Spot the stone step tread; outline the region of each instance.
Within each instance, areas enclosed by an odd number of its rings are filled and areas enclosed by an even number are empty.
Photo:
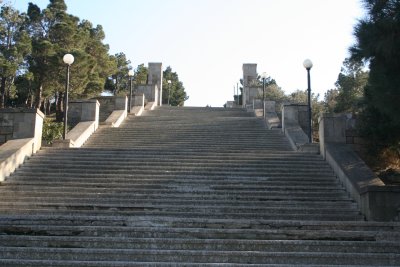
[[[331,170],[292,169],[267,169],[261,170],[249,168],[246,169],[234,168],[219,169],[215,168],[188,167],[188,168],[171,167],[167,169],[160,167],[148,168],[144,167],[130,168],[121,168],[115,167],[90,169],[87,165],[81,165],[80,168],[67,168],[62,165],[49,165],[45,171],[39,166],[33,166],[26,165],[16,172],[17,175],[19,173],[36,172],[59,173],[60,174],[64,172],[74,173],[111,174],[115,175],[128,174],[134,175],[145,174],[161,175],[166,174],[183,175],[187,174],[208,175],[219,175],[253,177],[268,177],[268,175],[297,176],[297,177],[301,175],[310,177],[324,175],[329,175],[330,177],[334,177]],[[294,175],[293,172],[297,172]]]
[[[286,187],[276,188],[269,190],[237,190],[239,189],[232,190],[201,188],[186,187],[164,188],[159,188],[155,189],[151,188],[142,188],[119,186],[112,187],[102,184],[95,188],[88,188],[85,186],[81,186],[64,184],[61,189],[66,192],[75,191],[82,193],[84,192],[111,193],[122,193],[139,194],[141,193],[161,195],[165,194],[170,195],[178,194],[181,196],[187,196],[188,194],[209,196],[220,195],[228,196],[233,195],[244,197],[247,195],[260,196],[264,197],[266,194],[270,195],[274,194],[294,196],[298,195],[321,196],[319,195],[339,196],[347,192],[342,188],[328,189],[320,188],[316,191],[310,188],[302,189],[298,189],[294,188],[290,190]],[[8,190],[16,190],[16,189],[34,192],[41,192],[45,193],[53,190],[57,190],[60,186],[52,184],[46,185],[11,185],[6,186]],[[56,192],[62,192],[61,190]]]
[[[281,214],[289,214],[293,213],[300,214],[312,214],[316,213],[320,214],[325,213],[335,214],[358,213],[358,210],[351,206],[347,207],[308,207],[306,208],[292,205],[286,206],[251,206],[229,205],[231,204],[221,205],[190,205],[188,204],[179,206],[175,205],[161,204],[157,205],[151,204],[136,204],[128,202],[112,203],[97,201],[91,202],[87,200],[83,202],[74,202],[70,200],[66,201],[50,201],[47,203],[40,203],[24,202],[16,200],[12,202],[1,202],[0,207],[15,208],[23,207],[36,208],[50,208],[55,207],[59,208],[80,209],[104,209],[113,208],[128,211],[159,211],[178,212],[182,213],[189,212],[202,212],[205,214],[211,214],[216,212],[225,213],[236,213],[243,212],[244,214],[249,213],[261,212],[266,213],[278,213],[278,209]]]
[[[345,194],[325,196],[327,194],[315,194],[311,196],[308,194],[296,194],[296,196],[276,193],[272,194],[253,195],[239,196],[235,194],[221,195],[217,194],[213,195],[189,194],[179,194],[178,196],[175,194],[149,194],[145,192],[132,194],[124,192],[102,192],[94,191],[76,192],[76,190],[69,190],[66,192],[54,190],[50,191],[28,191],[2,192],[2,196],[4,199],[16,197],[21,197],[23,198],[28,197],[35,198],[37,197],[42,198],[43,196],[50,197],[76,198],[83,197],[94,198],[98,197],[109,198],[123,198],[129,201],[134,201],[138,200],[143,201],[161,201],[165,199],[165,201],[185,201],[189,202],[192,201],[196,202],[213,201],[232,201],[261,202],[276,201],[280,202],[287,201],[293,201],[297,203],[301,203],[305,201],[312,201],[318,203],[355,202]]]
[[[89,182],[85,181],[75,181],[30,181],[29,182],[23,181],[16,181],[6,182],[2,184],[4,187],[10,186],[10,188],[15,188],[19,186],[27,187],[32,186],[40,186],[52,188],[60,186],[61,187],[102,187],[112,189],[116,189],[128,187],[137,189],[170,190],[173,192],[179,192],[191,190],[192,191],[216,191],[220,192],[224,190],[237,190],[248,191],[253,190],[258,192],[264,189],[265,193],[276,190],[300,191],[326,192],[342,192],[344,189],[335,185],[314,185],[310,186],[298,185],[248,185],[244,184],[236,185],[193,184],[189,183],[178,184],[169,182],[164,184],[147,184],[129,183],[129,181],[120,182],[102,181]],[[0,192],[2,191],[0,187]]]
[[[80,203],[87,202],[95,202],[100,204],[105,203],[121,203],[157,205],[162,204],[185,205],[191,205],[195,204],[199,206],[209,205],[210,206],[226,205],[245,206],[255,206],[259,205],[271,207],[289,206],[296,207],[322,207],[326,208],[333,207],[355,207],[356,203],[352,199],[340,200],[290,200],[274,199],[268,200],[250,199],[246,200],[228,199],[198,199],[190,200],[185,198],[181,199],[177,198],[171,199],[159,198],[161,199],[154,198],[150,199],[133,196],[129,198],[117,195],[113,196],[107,196],[95,194],[85,196],[67,195],[62,196],[55,194],[53,196],[49,194],[37,195],[29,195],[14,193],[16,194],[2,195],[0,198],[1,203],[14,202],[43,203],[47,203],[50,201],[59,202],[64,200],[70,202],[76,202]]]
[[[54,176],[44,177],[36,175],[29,176],[16,175],[12,178],[2,183],[2,186],[13,184],[45,184],[57,182],[72,183],[99,184],[103,183],[116,184],[128,184],[138,186],[147,186],[151,187],[172,185],[181,186],[185,185],[200,186],[204,186],[208,185],[214,187],[212,188],[223,186],[249,188],[249,187],[270,188],[276,186],[305,187],[305,182],[300,180],[275,180],[269,181],[269,179],[265,177],[264,181],[260,179],[254,181],[241,179],[233,180],[235,179],[227,179],[209,180],[206,178],[201,179],[199,176],[197,179],[177,178],[162,178],[144,179],[140,177],[136,178],[131,176],[121,177],[81,177],[83,176],[75,177],[71,176],[67,177],[63,176],[64,177]],[[329,180],[319,181],[307,180],[308,187],[335,187],[340,186],[339,182],[334,180]]]
[[[22,258],[35,259],[39,260],[44,259],[66,260],[107,261],[142,261],[155,262],[164,261],[173,263],[178,262],[184,262],[188,261],[198,263],[212,263],[216,262],[227,263],[272,263],[324,263],[329,261],[338,264],[358,264],[363,263],[388,264],[394,266],[400,262],[400,254],[394,253],[352,253],[330,252],[269,252],[249,251],[245,253],[234,251],[207,251],[185,250],[177,252],[176,250],[114,249],[93,249],[71,248],[27,248],[19,247],[17,248],[5,248],[0,251],[1,258],[16,259]]]
[[[138,167],[146,168],[153,167],[164,167],[168,166],[175,167],[179,166],[195,168],[210,168],[212,167],[236,169],[243,169],[256,168],[261,170],[266,169],[279,169],[284,168],[307,169],[312,168],[322,170],[328,170],[332,171],[331,167],[323,162],[314,164],[301,162],[291,162],[273,161],[263,160],[256,162],[221,162],[201,162],[194,161],[190,162],[180,161],[154,161],[150,162],[138,161],[131,159],[126,159],[122,161],[98,161],[91,159],[82,160],[74,159],[66,159],[61,162],[59,159],[51,159],[47,158],[42,160],[28,160],[24,166],[34,167],[37,166],[58,166],[62,165],[84,166],[91,165],[89,166],[121,167],[137,168]]]
[[[154,148],[145,150],[133,148],[125,149],[127,148],[93,148],[89,147],[73,148],[66,149],[62,148],[45,147],[38,151],[38,156],[42,153],[51,155],[55,154],[62,155],[68,154],[83,155],[93,155],[110,154],[110,153],[130,156],[133,155],[152,155],[156,156],[160,154],[163,155],[183,155],[187,156],[189,153],[192,158],[202,157],[205,158],[209,157],[212,158],[217,158],[221,157],[225,158],[234,157],[232,158],[248,157],[253,158],[272,157],[295,158],[301,160],[313,160],[318,159],[323,162],[321,155],[316,155],[295,151],[282,151],[258,149],[246,149],[242,150],[227,148],[216,149],[215,154],[201,154],[202,150],[188,147],[177,148],[169,150],[165,150]],[[198,154],[192,154],[193,151],[201,153]]]
[[[168,182],[180,184],[192,183],[195,184],[213,184],[217,185],[221,184],[230,185],[289,185],[339,185],[340,181],[333,175],[308,176],[300,175],[293,175],[281,176],[274,173],[257,177],[244,175],[240,176],[218,175],[212,177],[208,176],[203,176],[198,174],[186,175],[174,175],[166,173],[157,175],[145,174],[136,175],[132,174],[122,175],[111,175],[106,174],[102,175],[87,173],[82,173],[79,177],[71,173],[60,176],[59,173],[53,172],[53,174],[46,172],[35,172],[31,173],[21,169],[18,173],[14,174],[11,179],[7,179],[4,183],[11,183],[14,181],[37,181],[55,181],[60,180],[73,181],[77,180],[89,182],[92,181],[101,181],[105,180],[112,181],[125,181],[142,184],[154,184]]]
[[[353,213],[331,214],[327,213],[303,214],[302,213],[294,214],[268,213],[269,214],[251,213],[234,213],[212,214],[206,214],[203,212],[180,212],[158,211],[134,211],[120,210],[115,208],[101,209],[103,210],[95,209],[69,209],[60,207],[52,208],[21,208],[17,210],[9,207],[0,208],[0,212],[5,215],[32,215],[36,214],[61,215],[75,215],[110,216],[172,216],[182,218],[192,218],[227,219],[242,219],[285,220],[307,220],[314,221],[312,220],[324,221],[360,221],[365,220],[363,216],[355,212]]]
[[[242,263],[238,264],[234,263],[201,263],[183,262],[179,263],[157,262],[143,262],[137,261],[133,262],[99,261],[76,261],[78,260],[70,261],[42,260],[12,259],[0,259],[1,266],[6,267],[24,266],[37,267],[44,267],[48,266],[55,267],[68,267],[72,266],[81,267],[111,267],[109,266],[118,267],[152,267],[156,266],[163,267],[181,266],[196,267],[202,267],[207,266],[214,267],[218,266],[247,267],[267,267],[271,266],[276,267],[293,267],[293,264],[250,264]],[[360,265],[356,264],[352,264],[351,267],[367,267],[378,266],[366,264]],[[305,264],[299,266],[316,267],[321,267],[321,264]],[[324,264],[323,267],[336,267],[339,265]],[[385,265],[379,264],[380,267],[387,267],[390,265]]]
[[[388,230],[347,230],[318,227],[307,229],[282,229],[278,228],[270,229],[256,229],[212,228],[181,227],[183,226],[173,227],[162,225],[143,226],[139,225],[127,226],[98,226],[94,225],[88,226],[50,225],[4,225],[0,224],[0,233],[6,237],[16,235],[23,236],[46,236],[50,237],[55,236],[85,237],[144,238],[169,238],[192,239],[226,239],[259,240],[263,241],[268,240],[286,240],[331,241],[354,241],[356,242],[367,241],[371,242],[382,241],[400,242],[400,231],[395,232]]]
[[[389,232],[400,232],[400,222],[385,222],[363,221],[325,221],[293,220],[272,220],[224,219],[183,218],[156,216],[131,217],[121,216],[100,216],[78,215],[49,215],[38,214],[34,215],[0,215],[0,225],[31,225],[29,224],[38,225],[42,224],[57,225],[78,225],[82,226],[86,225],[93,226],[135,226],[182,225],[186,225],[185,229],[189,227],[204,228],[235,228],[239,229],[254,228],[281,229],[298,229],[311,230],[315,229],[324,230],[334,229],[364,231]]]
[[[0,245],[3,247],[27,247],[82,248],[129,249],[139,249],[180,250],[206,250],[219,251],[223,250],[238,251],[250,251],[273,252],[285,251],[290,252],[329,252],[366,253],[399,253],[400,249],[400,243],[393,241],[340,241],[318,240],[254,240],[232,239],[206,239],[202,240],[194,239],[170,238],[156,238],[152,239],[138,238],[91,237],[45,236],[28,236],[12,235],[10,236],[0,236]]]

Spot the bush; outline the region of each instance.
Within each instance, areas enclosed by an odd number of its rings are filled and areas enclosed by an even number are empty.
[[[48,144],[52,144],[54,140],[59,139],[61,139],[63,134],[63,123],[61,122],[56,122],[51,119],[45,119],[43,127],[42,135],[42,139],[46,141]]]

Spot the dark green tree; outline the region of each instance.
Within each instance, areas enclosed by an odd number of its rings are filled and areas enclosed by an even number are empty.
[[[338,89],[331,89],[327,91],[324,96],[324,104],[326,111],[330,113],[334,113],[335,112],[335,108],[337,105],[337,101],[339,93]]]
[[[172,69],[169,65],[163,73],[163,90],[162,103],[167,104],[169,98],[169,104],[172,106],[183,106],[185,101],[189,98],[188,97],[185,91],[185,89],[182,82],[180,81],[177,73],[172,71]],[[169,84],[168,81],[172,81]]]
[[[120,90],[122,90],[126,91],[128,88],[128,80],[129,82],[128,73],[130,68],[129,66],[131,62],[127,59],[125,54],[122,52],[114,55],[112,58],[114,61],[116,66],[116,70],[111,77],[114,83],[110,84],[110,82],[108,85],[115,96],[116,95],[118,94]]]
[[[147,84],[148,78],[148,68],[143,65],[145,64],[139,64],[134,72],[133,82],[136,86],[139,85],[143,84]]]
[[[31,42],[25,26],[25,15],[21,14],[9,5],[4,5],[1,7],[0,18],[0,108],[5,107],[6,96],[12,95],[13,93],[14,82],[18,71],[25,62],[25,58],[31,49]]]
[[[367,83],[368,79],[368,72],[363,69],[364,65],[359,61],[351,61],[350,59],[346,59],[343,63],[343,66],[337,80],[335,84],[337,88],[338,92],[336,99],[336,104],[333,111],[337,113],[346,112],[359,113],[364,93],[364,89]]]
[[[386,145],[400,147],[400,53],[400,1],[396,0],[364,0],[363,2],[367,12],[367,16],[356,25],[355,30],[356,44],[350,49],[353,60],[368,62],[370,71],[368,83],[365,89],[365,104],[364,111],[362,115],[363,121],[363,133],[370,137],[373,143],[385,143]]]

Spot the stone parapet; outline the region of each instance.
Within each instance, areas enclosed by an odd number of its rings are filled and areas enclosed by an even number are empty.
[[[304,145],[309,143],[309,139],[305,131],[308,127],[306,123],[308,122],[308,109],[307,105],[297,105],[290,104],[282,106],[282,131],[289,139],[290,143],[294,150],[299,150]]]
[[[41,111],[36,109],[16,108],[10,108],[8,109],[0,109],[0,144],[3,144],[10,140],[20,139],[27,138],[35,138],[34,145],[34,152],[40,149],[41,145],[43,122],[45,115]]]
[[[281,123],[279,118],[276,112],[276,105],[275,101],[264,101],[264,107],[265,121],[268,128],[268,129],[277,128],[281,127]]]
[[[68,117],[68,121],[72,123],[71,124],[75,125],[80,122],[91,121],[95,121],[97,126],[96,127],[98,126],[99,118],[99,112],[100,104],[98,100],[94,99],[89,99],[91,100],[73,100],[69,102]]]
[[[398,211],[400,207],[400,186],[386,186],[380,178],[375,175],[365,163],[356,153],[348,143],[347,129],[351,129],[352,122],[348,116],[343,114],[322,114],[319,120],[319,124],[320,152],[323,157],[330,165],[339,179],[353,198],[358,203],[363,214],[368,220],[383,221],[398,220]]]

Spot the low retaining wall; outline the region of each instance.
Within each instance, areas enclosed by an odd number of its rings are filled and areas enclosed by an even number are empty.
[[[389,221],[398,220],[400,204],[400,186],[386,186],[381,179],[376,176],[355,152],[350,145],[346,144],[346,124],[347,116],[334,114],[322,114],[319,120],[320,122],[320,146],[321,154],[331,166],[337,176],[355,201],[359,204],[361,211],[367,220],[382,221]]]
[[[308,117],[306,112],[308,107],[305,105],[282,105],[282,131],[289,140],[291,145],[294,150],[299,150],[303,146],[309,143],[309,137],[305,134],[304,129],[308,121]]]
[[[19,165],[23,163],[25,159],[38,151],[41,146],[44,114],[38,110],[32,109],[0,109],[0,135],[5,143],[0,146],[0,181],[4,181]]]
[[[99,125],[99,110],[100,104],[97,100],[93,99],[91,100],[74,100],[69,103],[69,113],[68,111],[69,120],[76,124],[74,128],[67,133],[65,140],[55,140],[52,146],[55,147],[78,147],[82,146],[87,139],[96,131]]]

